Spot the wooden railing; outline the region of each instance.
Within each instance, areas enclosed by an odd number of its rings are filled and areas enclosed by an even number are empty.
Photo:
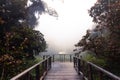
[[[43,60],[40,62],[34,65],[21,73],[14,77],[9,80],[41,80],[39,79],[43,80],[45,75],[46,75],[47,71],[51,68],[51,57],[47,57],[46,59],[44,56],[44,60]],[[34,76],[34,77],[33,78],[33,76]]]
[[[72,59],[73,55],[71,54],[57,54],[53,55],[53,62],[56,61],[67,62],[65,61],[72,62],[73,61],[73,57]]]
[[[119,77],[115,75],[100,67],[90,62],[88,62],[84,61],[77,57],[73,57],[74,66],[79,75],[81,75],[82,79],[83,80],[120,80],[120,77]]]
[[[74,54],[49,54],[47,55],[41,55],[44,56],[51,56],[52,58],[53,63],[54,61],[67,62],[72,62],[73,60],[73,58]]]
[[[54,54],[50,55],[42,55],[43,59],[42,61],[38,63],[27,69],[21,73],[14,77],[9,80],[41,80],[39,79],[43,80],[47,72],[51,67],[52,62],[57,61],[63,62],[68,61],[72,62],[73,60],[73,54]]]

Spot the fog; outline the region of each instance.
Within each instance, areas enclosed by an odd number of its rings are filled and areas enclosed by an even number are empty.
[[[83,35],[85,35],[87,29],[93,28],[92,27],[93,23],[92,22],[92,18],[89,16],[88,11],[91,7],[92,6],[93,6],[96,1],[97,0],[42,0],[44,1],[49,5],[47,6],[54,8],[57,12],[59,16],[58,18],[50,16],[51,15],[46,14],[42,14],[39,20],[39,25],[35,28],[43,33],[48,45],[48,50],[47,48],[48,53],[57,53],[59,52],[72,53],[73,49],[74,49],[74,45],[80,40]]]

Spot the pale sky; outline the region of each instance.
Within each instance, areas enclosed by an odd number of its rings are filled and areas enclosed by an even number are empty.
[[[74,47],[74,44],[76,44],[86,32],[86,30],[91,28],[93,24],[92,22],[92,18],[89,16],[88,11],[89,10],[91,6],[93,6],[96,1],[97,0],[42,0],[45,1],[48,5],[49,6],[55,9],[57,12],[59,16],[57,20],[55,17],[50,16],[47,14],[45,14],[41,15],[39,22],[39,24],[36,29],[40,30],[43,33],[46,40],[49,48],[56,49],[60,52],[72,51]]]

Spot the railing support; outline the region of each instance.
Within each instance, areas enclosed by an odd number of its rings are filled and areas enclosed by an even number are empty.
[[[43,61],[45,59],[45,55],[43,55]]]
[[[53,59],[53,63],[54,61],[54,56],[56,55],[53,55],[52,57]]]
[[[46,62],[42,62],[42,76],[45,70],[44,69],[44,63]]]
[[[93,80],[93,79],[92,72],[93,74],[92,70],[92,66],[90,65],[88,65],[88,78],[89,80]]]
[[[48,63],[49,68],[48,66],[49,69],[48,70],[52,69],[51,68],[51,63],[52,65],[51,61],[51,57],[47,60],[49,60]]]
[[[47,60],[45,60],[45,71],[47,71]]]
[[[51,57],[46,58],[45,57],[45,56],[42,57],[46,59],[43,60],[40,62],[27,69],[21,73],[14,77],[9,80],[23,80],[21,79],[28,80],[33,80],[32,77],[32,75],[30,75],[31,70],[35,70],[36,76],[35,75],[35,80],[40,80],[41,77],[43,79],[45,75],[44,74],[45,70],[47,73],[47,70],[51,68]],[[42,67],[41,71],[42,70],[40,73],[40,67],[41,69]],[[49,68],[48,69],[48,67],[49,67]]]
[[[81,67],[80,63],[80,59],[79,58],[77,59],[78,63],[78,73],[80,76],[80,67],[81,69],[80,65]]]
[[[36,68],[36,80],[40,80],[40,73],[39,64]]]
[[[98,76],[99,74],[99,80],[103,80],[102,77],[103,75],[101,71],[100,70]]]
[[[73,61],[74,67],[75,69],[75,57],[73,57]]]
[[[70,62],[72,62],[72,56],[70,54]]]
[[[31,80],[30,77],[29,71],[27,74],[26,72],[25,79],[27,79]]]

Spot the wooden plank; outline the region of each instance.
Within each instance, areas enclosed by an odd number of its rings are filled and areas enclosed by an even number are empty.
[[[52,65],[52,66],[51,70],[47,73],[47,77],[46,75],[45,80],[80,80],[80,77],[77,73],[73,67],[73,63],[69,62],[54,62]]]

